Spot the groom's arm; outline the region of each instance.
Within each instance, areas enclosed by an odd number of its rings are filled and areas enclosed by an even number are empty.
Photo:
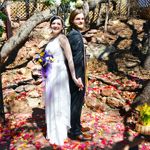
[[[83,41],[81,36],[80,33],[77,32],[77,31],[73,31],[67,36],[71,47],[73,58],[74,63],[75,67],[76,75],[77,77],[81,77],[82,75],[82,74],[84,67],[84,50]]]
[[[71,47],[72,52],[75,65],[76,64],[81,64],[83,60],[84,56],[83,45],[83,41],[81,36],[79,32],[75,31],[72,31],[68,37],[69,42]]]

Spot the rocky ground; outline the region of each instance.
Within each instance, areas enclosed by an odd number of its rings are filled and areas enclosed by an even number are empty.
[[[136,51],[141,50],[141,54],[144,54],[147,50],[142,48],[142,43],[144,36],[143,24],[145,20],[140,20],[130,19],[132,20],[112,21],[111,20],[108,26],[108,32],[103,32],[103,28],[89,30],[84,36],[87,54],[89,57],[87,65],[87,91],[85,99],[85,103],[82,114],[82,122],[84,126],[88,126],[91,128],[91,132],[93,136],[93,140],[88,142],[83,142],[73,141],[67,138],[64,146],[60,148],[55,145],[51,145],[45,138],[45,134],[46,130],[45,126],[44,103],[44,98],[42,94],[44,85],[41,78],[40,71],[40,66],[33,61],[36,53],[40,51],[40,47],[45,43],[48,37],[48,23],[42,23],[31,33],[29,38],[22,48],[15,52],[16,56],[12,63],[8,65],[2,74],[3,92],[6,116],[6,126],[0,126],[0,146],[3,149],[19,150],[24,149],[28,150],[45,149],[61,149],[68,150],[79,149],[83,150],[110,149],[120,149],[124,147],[128,148],[128,144],[132,145],[136,140],[139,145],[139,149],[143,149],[147,150],[150,149],[150,145],[144,138],[144,141],[134,129],[134,120],[130,116],[126,122],[126,117],[120,113],[120,109],[131,104],[138,93],[143,87],[144,83],[150,79],[150,72],[143,69],[140,65],[141,59],[136,55],[132,55]],[[14,32],[20,26],[17,22],[13,24]],[[127,127],[127,123],[131,125]]]

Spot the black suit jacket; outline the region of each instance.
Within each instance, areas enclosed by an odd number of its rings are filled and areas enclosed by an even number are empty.
[[[77,78],[80,77],[81,77],[84,84],[85,80],[84,82],[85,78],[85,70],[84,55],[84,45],[82,35],[80,32],[80,31],[73,29],[68,33],[68,35],[67,36],[71,47],[73,58],[75,69],[76,74]]]

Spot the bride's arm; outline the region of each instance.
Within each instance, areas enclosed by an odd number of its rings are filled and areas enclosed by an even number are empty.
[[[83,85],[80,80],[80,83],[79,81],[76,77],[76,75],[74,65],[72,54],[70,45],[68,40],[66,36],[64,35],[60,35],[59,42],[60,40],[60,44],[64,51],[65,56],[68,62],[68,64],[71,74],[72,78],[77,86],[81,88],[83,87]]]

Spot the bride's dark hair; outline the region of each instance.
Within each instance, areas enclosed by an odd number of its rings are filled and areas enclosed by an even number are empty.
[[[50,26],[54,20],[59,19],[60,19],[63,26],[64,26],[64,22],[62,18],[59,16],[55,15],[51,17],[50,20]]]

